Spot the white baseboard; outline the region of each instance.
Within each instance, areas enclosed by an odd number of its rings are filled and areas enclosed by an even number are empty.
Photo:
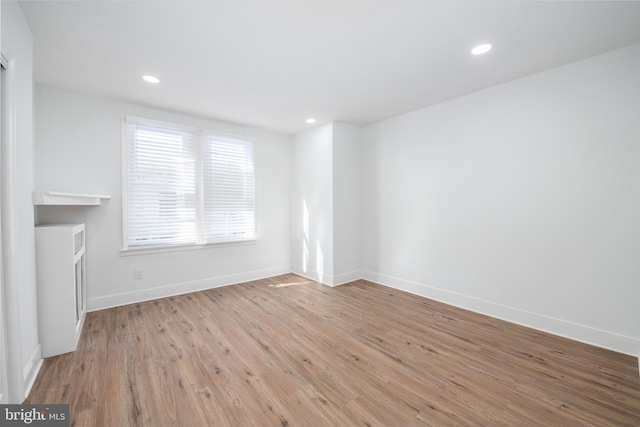
[[[334,276],[333,279],[333,286],[337,286],[349,283],[358,280],[362,278],[362,271],[359,270]]]
[[[305,271],[302,267],[296,266],[291,266],[291,272],[301,276],[328,286],[334,287],[342,285],[362,278],[362,271],[355,271],[334,276],[324,274],[320,275],[317,271],[308,269]]]
[[[306,278],[310,280],[316,281],[322,284],[332,286],[332,277],[325,275],[321,276],[319,273],[314,270],[306,269],[306,270],[299,266],[291,266],[291,272],[292,272],[298,275]]]
[[[285,266],[267,269],[215,277],[160,287],[147,289],[95,298],[91,298],[87,300],[87,310],[90,312],[145,301],[162,298],[193,292],[230,285],[286,274],[291,272],[291,266]]]
[[[23,376],[25,387],[25,393],[24,398],[27,398],[34,384],[38,374],[43,364],[43,360],[41,354],[41,346],[38,344],[33,353],[31,357],[25,366],[23,372]]]
[[[517,324],[596,346],[608,349],[625,354],[640,357],[640,340],[606,331],[534,313],[476,298],[444,290],[382,274],[364,270],[361,277],[370,281],[465,309],[483,314]]]

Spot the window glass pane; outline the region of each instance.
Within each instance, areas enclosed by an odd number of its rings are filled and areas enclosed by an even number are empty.
[[[248,141],[226,138],[214,135],[207,135],[205,139],[204,154],[204,238],[207,243],[229,242],[255,239],[255,181],[253,143]]]
[[[129,123],[127,127],[127,232],[129,246],[139,246],[196,243],[195,175],[195,160],[194,139],[192,133],[139,123]]]

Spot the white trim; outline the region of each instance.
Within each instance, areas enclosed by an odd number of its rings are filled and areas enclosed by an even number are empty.
[[[364,270],[363,278],[372,282],[428,298],[458,307],[524,326],[567,338],[636,357],[640,356],[640,340],[610,332],[542,315],[441,289],[391,276]]]
[[[33,205],[51,205],[90,206],[94,206],[101,205],[103,199],[107,200],[112,198],[108,195],[83,194],[51,191],[33,191]]]
[[[23,373],[25,388],[24,398],[27,398],[34,384],[43,363],[43,359],[41,353],[41,345],[39,344],[34,351],[31,357],[27,363],[24,369]]]
[[[315,281],[324,285],[333,286],[333,276],[331,276],[324,274],[321,276],[316,270],[306,269],[306,270],[299,266],[291,266],[291,272],[298,275],[311,280]]]
[[[127,139],[128,125],[127,116],[122,116],[121,125],[121,151],[120,155],[121,163],[121,204],[122,212],[121,210],[122,241],[122,250],[126,250],[128,247],[128,191],[127,162],[126,158],[127,148]]]
[[[9,403],[22,403],[24,394],[24,379],[21,374],[22,365],[18,283],[17,279],[16,248],[16,213],[15,180],[16,162],[15,158],[16,146],[16,109],[15,86],[15,61],[7,46],[2,43],[2,55],[5,63],[6,75],[6,130],[6,145],[2,147],[2,209],[2,245],[5,295],[4,296],[5,308],[7,355],[9,398]]]
[[[87,311],[90,312],[145,301],[168,297],[193,292],[252,281],[289,273],[291,272],[290,266],[283,266],[223,276],[214,277],[153,288],[117,294],[102,297],[92,298],[87,300]]]
[[[245,142],[249,142],[255,145],[255,139],[248,135],[242,135],[238,133],[233,133],[214,130],[206,128],[203,128],[198,131],[202,132],[203,136],[211,136],[215,138],[231,142],[239,142],[243,143]],[[254,157],[255,155],[255,149],[254,151]]]
[[[0,404],[6,404],[10,403],[10,396],[8,376],[9,367],[8,364],[8,355],[6,337],[6,330],[5,326],[6,322],[5,316],[6,306],[4,292],[4,273],[0,275]],[[4,120],[4,111],[3,102],[4,104],[3,90],[4,84],[0,80],[0,110],[0,121]],[[6,63],[4,56],[0,53],[0,79],[4,80]],[[3,245],[0,243],[0,273],[4,270]],[[4,164],[1,160],[3,156],[0,149],[0,176],[2,170],[4,170]],[[0,134],[0,140],[4,142],[4,134]],[[2,125],[0,122],[0,131],[2,131]],[[1,242],[1,229],[0,227],[0,242]],[[5,180],[1,175],[0,180]],[[0,222],[2,220],[0,211]]]
[[[195,186],[195,209],[196,213],[203,213],[202,215],[196,214],[195,232],[196,234],[196,245],[201,245],[205,243],[204,234],[205,224],[204,226],[204,209],[205,204],[204,191],[204,180],[199,172],[204,170],[204,166],[205,144],[201,143],[204,141],[204,132],[198,129],[195,133],[195,139],[198,142],[195,147],[195,160],[194,158],[196,175]]]
[[[317,271],[308,269],[305,271],[301,266],[291,266],[291,272],[311,280],[313,280],[325,285],[335,287],[349,283],[358,280],[362,278],[362,272],[358,270],[334,276],[324,274],[321,276]]]
[[[133,123],[160,128],[170,131],[191,132],[197,132],[198,128],[190,126],[163,121],[139,117],[139,116],[125,115],[122,117],[126,129],[126,124]]]
[[[333,279],[333,286],[338,286],[353,282],[362,278],[362,271],[358,270],[334,276]]]
[[[253,245],[257,244],[257,239],[250,239],[252,240],[247,240],[231,242],[217,243],[193,244],[169,246],[147,246],[149,247],[139,246],[120,250],[120,256],[132,256],[168,252],[188,251],[193,250],[209,249],[221,247],[244,245]]]

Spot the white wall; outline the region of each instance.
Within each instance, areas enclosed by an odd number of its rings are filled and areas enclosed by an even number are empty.
[[[332,286],[339,285],[361,278],[362,229],[361,224],[361,205],[360,130],[357,126],[334,122],[299,133],[294,136],[292,162],[292,268],[294,272]]]
[[[41,360],[40,356],[37,323],[37,302],[35,270],[34,217],[32,201],[33,177],[33,51],[32,34],[17,2],[11,1],[2,1],[2,43],[7,46],[15,61],[15,126],[16,149],[15,153],[16,181],[14,191],[16,200],[16,249],[15,260],[17,269],[16,278],[19,289],[19,300],[21,351],[25,385],[24,390],[28,390],[37,373]]]
[[[363,130],[364,266],[367,278],[426,296],[630,354],[640,354],[640,129],[640,45],[635,45],[491,88],[369,126]]]
[[[112,199],[97,207],[37,207],[38,224],[62,222],[86,222],[88,308],[93,310],[126,303],[290,272],[290,164],[291,138],[287,135],[267,132],[83,95],[45,86],[36,86],[36,123],[35,180],[37,189],[112,195]],[[131,115],[248,136],[254,139],[256,150],[256,178],[258,243],[244,244],[185,251],[129,256],[121,256],[122,238],[121,195],[121,119],[122,115]],[[143,268],[143,280],[134,280],[135,268]]]
[[[334,246],[334,269],[335,283],[344,283],[361,278],[362,260],[362,205],[360,128],[355,126],[336,122],[333,126],[333,202],[334,232],[333,236]]]
[[[326,284],[333,284],[334,266],[333,211],[333,125],[331,123],[296,134],[293,139],[292,166],[291,180],[292,184],[291,201],[292,205],[291,228],[291,261],[294,271],[305,276]]]

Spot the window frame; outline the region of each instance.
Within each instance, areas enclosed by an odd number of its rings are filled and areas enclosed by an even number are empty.
[[[191,250],[198,250],[207,248],[255,244],[258,239],[258,211],[256,151],[256,145],[253,139],[247,136],[184,125],[129,115],[123,115],[121,122],[121,162],[122,192],[121,196],[122,212],[122,237],[120,253],[123,256]],[[188,132],[192,134],[194,145],[195,180],[194,189],[195,193],[196,239],[195,243],[173,244],[139,245],[129,245],[129,209],[128,150],[128,130],[131,123],[166,129],[173,132]],[[205,242],[204,237],[205,221],[204,200],[204,151],[207,137],[217,137],[224,140],[229,140],[252,145],[251,159],[253,168],[253,206],[254,210],[253,223],[253,238],[214,242]]]

